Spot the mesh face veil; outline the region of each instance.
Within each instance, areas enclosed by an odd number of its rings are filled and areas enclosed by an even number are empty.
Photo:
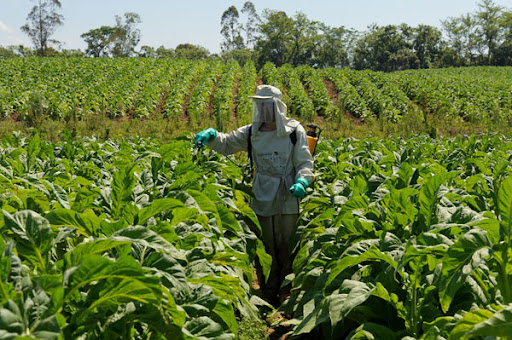
[[[281,91],[276,87],[269,85],[258,85],[256,89],[255,95],[248,97],[253,99],[252,112],[252,130],[255,136],[259,131],[260,126],[265,123],[271,123],[275,122],[278,136],[285,136],[290,134],[294,128],[287,125],[289,120],[286,116],[287,107],[281,99],[282,95]]]
[[[252,123],[268,123],[275,122],[275,105],[273,100],[253,100],[253,106]]]

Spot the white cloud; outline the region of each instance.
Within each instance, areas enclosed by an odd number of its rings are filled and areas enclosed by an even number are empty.
[[[0,30],[1,32],[12,33],[12,30],[6,25],[1,21],[0,22]]]

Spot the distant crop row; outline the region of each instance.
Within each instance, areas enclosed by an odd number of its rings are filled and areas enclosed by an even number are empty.
[[[251,107],[248,96],[254,93],[257,84],[264,82],[279,87],[290,114],[309,121],[318,115],[335,120],[343,113],[364,119],[374,116],[396,123],[414,107],[439,117],[459,116],[468,121],[494,120],[498,118],[508,120],[512,112],[512,68],[489,67],[409,71],[390,73],[341,69],[316,69],[304,66],[296,68],[286,65],[279,68],[269,62],[258,72],[253,64],[249,63],[242,67],[233,61],[225,64],[219,61],[196,61],[156,59],[55,59],[20,58],[0,60],[0,117],[14,117],[20,120],[29,119],[30,115],[39,114],[52,119],[83,119],[92,114],[99,114],[114,118],[125,116],[140,118],[156,115],[187,121],[195,126],[206,119],[222,130],[227,122],[238,120],[246,122],[250,114]]]

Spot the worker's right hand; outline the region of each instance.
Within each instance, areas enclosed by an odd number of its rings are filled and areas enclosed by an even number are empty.
[[[208,129],[202,131],[197,134],[195,138],[195,142],[194,147],[201,147],[203,146],[210,141],[214,140],[215,139],[217,135],[217,131],[216,130],[212,128],[208,128]]]

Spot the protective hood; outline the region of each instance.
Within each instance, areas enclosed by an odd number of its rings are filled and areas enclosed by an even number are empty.
[[[258,133],[260,126],[264,123],[272,122],[275,118],[277,133],[278,136],[282,136],[289,135],[295,128],[297,124],[295,120],[289,119],[286,115],[287,106],[281,101],[282,96],[281,91],[275,87],[270,85],[259,85],[256,90],[256,94],[249,97],[253,99],[252,116],[252,132],[254,135]]]

